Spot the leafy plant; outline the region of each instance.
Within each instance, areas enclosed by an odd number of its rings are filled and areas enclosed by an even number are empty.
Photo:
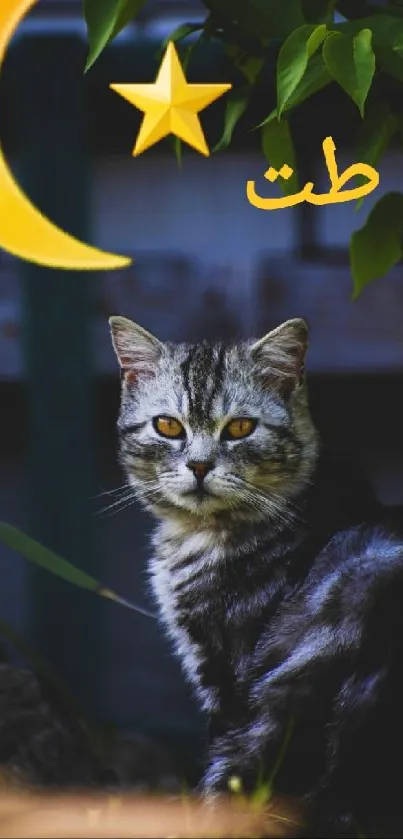
[[[0,541],[33,563],[67,582],[111,600],[118,604],[138,612],[148,617],[154,617],[151,613],[123,598],[93,578],[19,530],[10,524],[0,522]],[[80,728],[82,734],[94,754],[99,754],[102,747],[102,733],[93,731],[83,718],[70,692],[54,671],[36,650],[4,619],[0,618],[0,638],[6,640],[6,647],[0,646],[0,662],[8,662],[8,645],[21,654],[43,683],[50,688],[67,714]]]
[[[111,590],[55,553],[10,524],[0,522],[0,542],[18,553],[31,562],[69,583],[92,592],[149,617],[154,617],[150,612],[121,597]],[[63,701],[65,706],[73,707],[73,703],[67,690],[40,655],[4,620],[0,618],[0,635],[25,658],[40,677],[52,687]],[[0,647],[0,660],[8,660],[7,652]]]
[[[149,617],[154,617],[151,613],[123,598],[110,589],[104,586],[92,577],[79,569],[55,553],[10,524],[0,522],[0,541],[19,553],[30,561],[70,583],[90,591]]]
[[[202,40],[220,39],[233,66],[243,75],[243,81],[227,96],[224,130],[214,151],[222,150],[231,144],[233,133],[257,89],[261,98],[265,67],[274,55],[276,80],[277,104],[258,127],[262,134],[263,152],[274,167],[286,148],[289,157],[281,161],[289,163],[295,158],[289,118],[294,109],[306,107],[306,101],[331,83],[338,85],[357,107],[362,121],[362,131],[358,142],[359,160],[375,166],[403,126],[403,0],[291,0],[203,0],[207,15],[199,24],[182,23],[169,37],[179,43],[198,30]],[[381,199],[362,228],[351,237],[350,249],[355,298],[372,279],[383,275],[403,257],[403,241],[400,219],[393,214],[401,211],[401,202],[394,192]],[[83,0],[89,40],[88,68],[92,66],[105,47],[146,4],[147,0]],[[280,183],[285,193],[296,192],[297,175]],[[384,220],[385,207],[392,222],[392,232]],[[382,255],[374,260],[375,242]]]

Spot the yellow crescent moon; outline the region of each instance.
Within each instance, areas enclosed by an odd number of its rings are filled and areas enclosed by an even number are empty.
[[[106,252],[83,243],[58,227],[34,206],[15,181],[5,160],[0,144],[0,247],[17,257],[48,267],[73,270],[94,270],[124,268],[133,262],[129,258]],[[9,43],[21,20],[36,0],[0,0],[0,69]]]

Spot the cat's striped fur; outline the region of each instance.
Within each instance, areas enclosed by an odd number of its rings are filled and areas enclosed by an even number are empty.
[[[113,342],[122,370],[122,398],[119,422],[121,462],[138,497],[159,521],[153,537],[152,582],[164,623],[210,723],[210,754],[203,785],[206,791],[225,789],[231,776],[240,774],[247,789],[256,784],[260,772],[272,769],[290,724],[293,734],[277,779],[280,790],[315,802],[318,830],[327,835],[354,835],[356,818],[369,827],[391,813],[396,777],[384,766],[390,764],[388,748],[395,757],[403,745],[403,608],[403,544],[382,528],[361,523],[360,501],[346,472],[337,481],[337,472],[322,451],[309,409],[303,369],[308,329],[303,320],[290,320],[257,342],[232,346],[164,344],[125,318],[111,318]],[[223,431],[232,417],[252,418],[256,428],[244,439],[228,440]],[[180,422],[185,430],[178,440],[161,437],[155,427],[155,418],[163,414]],[[190,465],[195,462],[209,465],[201,488]]]

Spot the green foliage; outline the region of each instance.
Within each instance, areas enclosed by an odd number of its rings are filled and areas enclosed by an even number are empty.
[[[367,111],[367,119],[363,121],[360,135],[358,139],[357,148],[357,157],[360,161],[376,167],[384,152],[388,147],[392,138],[399,129],[399,121],[396,116],[391,111],[388,102],[376,102]],[[358,210],[365,198],[361,198],[357,201],[356,208]],[[365,181],[365,178],[360,177],[360,183]]]
[[[30,561],[64,580],[81,588],[86,589],[126,607],[139,612],[149,617],[155,617],[150,613],[120,597],[111,590],[104,587],[94,579],[11,525],[0,522],[0,541]],[[80,727],[82,735],[94,755],[99,755],[102,747],[97,733],[92,730],[84,720],[70,692],[54,671],[34,648],[5,620],[0,617],[0,638],[6,640],[6,648],[0,643],[0,662],[8,662],[8,647],[13,648],[22,655],[27,663],[40,679],[43,685],[47,685],[58,699],[59,704],[74,723]]]
[[[163,40],[161,52],[165,51],[165,49],[169,42],[177,43],[192,34],[203,29],[203,24],[186,24],[188,23],[180,25]]]
[[[278,182],[281,187],[283,192],[287,195],[296,193],[299,189],[295,151],[291,134],[287,120],[283,119],[280,121],[274,119],[262,127],[262,147],[266,158],[272,167],[279,170],[285,161],[295,171],[287,181],[280,178]]]
[[[277,63],[277,112],[279,118],[306,71],[309,59],[321,45],[327,36],[327,28],[325,24],[317,25],[303,25],[292,32],[281,47]]]
[[[391,192],[381,198],[370,213],[363,227],[352,235],[350,247],[351,264],[354,287],[353,298],[355,299],[369,282],[381,277],[385,274],[402,258],[403,232],[403,193]]]
[[[231,58],[234,65],[245,77],[249,83],[251,91],[253,85],[256,81],[264,65],[264,61],[260,58],[253,56],[249,56],[241,49],[230,44],[226,44],[226,53]]]
[[[215,147],[213,151],[218,151],[228,147],[231,141],[234,130],[239,120],[245,112],[248,105],[249,87],[240,87],[231,91],[226,100],[225,116],[224,123],[224,131],[220,140]]]
[[[332,32],[323,45],[323,57],[327,68],[330,74],[340,85],[358,106],[361,116],[364,117],[364,105],[371,85],[375,70],[375,57],[371,46],[372,34],[371,29],[362,29],[358,34],[354,36],[337,32]]]
[[[126,607],[148,615],[149,613],[132,604],[101,584],[96,580],[16,528],[9,524],[0,522],[0,541],[30,561],[64,580],[81,588],[86,589]]]
[[[89,38],[89,52],[86,64],[86,71],[90,68],[110,41],[130,22],[134,19],[146,0],[83,0],[84,6],[84,13],[87,25]]]
[[[331,77],[325,65],[322,55],[313,57],[308,63],[305,72],[293,91],[285,105],[284,110],[287,111],[295,106],[300,104],[331,82]],[[262,125],[271,120],[273,116],[277,116],[277,108],[263,121]]]
[[[197,24],[183,24],[175,30],[162,46],[169,40],[181,41],[199,29],[204,40],[219,38],[232,65],[243,74],[244,81],[227,95],[222,136],[213,151],[217,152],[231,145],[234,130],[244,115],[243,124],[247,125],[247,116],[251,95],[260,83],[264,66],[268,60],[276,59],[277,104],[260,123],[263,150],[270,163],[278,169],[284,162],[294,167],[295,160],[288,119],[289,114],[331,83],[335,84],[356,104],[362,120],[362,130],[358,139],[355,159],[376,166],[403,122],[403,89],[398,96],[392,85],[403,85],[403,4],[393,0],[385,6],[372,0],[262,0],[203,0],[206,11],[205,20]],[[83,0],[89,35],[90,52],[87,66],[91,66],[101,52],[127,21],[135,16],[147,0]],[[391,249],[389,261],[385,256],[393,238],[381,222],[381,214],[377,212],[367,220],[385,258],[375,261],[387,270],[396,260],[397,247]],[[355,259],[356,243],[364,241],[359,230],[351,245],[351,254],[355,296],[365,285],[370,274],[364,267],[363,255]],[[288,181],[278,181],[286,193],[296,192],[297,174]],[[390,94],[380,95],[376,82],[389,79]],[[335,23],[335,12],[344,16],[345,21]],[[260,86],[259,95],[263,101],[264,91]],[[173,147],[180,155],[180,144]]]
[[[0,541],[12,549],[18,552],[27,559],[67,581],[80,587],[95,591],[98,589],[98,582],[85,573],[76,568],[68,562],[60,557],[52,551],[44,547],[33,539],[29,537],[16,528],[6,523],[0,523]]]

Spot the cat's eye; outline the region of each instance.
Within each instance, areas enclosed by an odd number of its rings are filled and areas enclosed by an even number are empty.
[[[241,439],[250,435],[255,430],[258,420],[242,417],[232,419],[223,430],[221,437],[228,440],[235,439]]]
[[[153,419],[153,423],[155,430],[162,436],[173,439],[183,439],[185,435],[185,430],[182,424],[174,418],[167,416],[159,416]]]

